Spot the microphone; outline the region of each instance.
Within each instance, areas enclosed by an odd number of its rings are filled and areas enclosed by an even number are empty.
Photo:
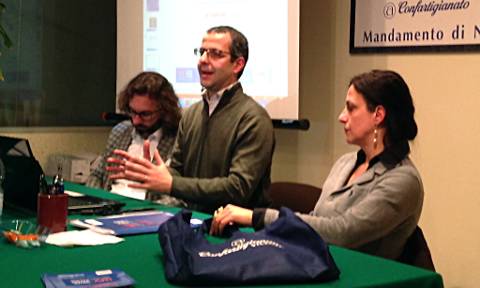
[[[118,122],[126,120],[129,120],[130,118],[128,115],[111,112],[103,112],[101,115],[101,119],[103,119],[105,121]]]

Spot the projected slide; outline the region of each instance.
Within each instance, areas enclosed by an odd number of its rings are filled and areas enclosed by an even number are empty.
[[[197,67],[198,58],[193,53],[194,48],[200,47],[202,38],[208,28],[219,25],[228,25],[234,27],[243,33],[249,41],[250,55],[246,68],[240,80],[246,93],[254,98],[267,109],[272,117],[298,119],[298,18],[293,28],[289,26],[289,0],[144,0],[144,22],[143,31],[144,43],[143,70],[156,71],[167,77],[172,83],[177,93],[181,98],[181,106],[188,106],[200,99],[200,93],[201,89]],[[277,104],[288,104],[292,111],[278,113],[273,111],[284,105]],[[295,31],[293,38],[289,33]],[[285,100],[291,96],[293,100]],[[273,107],[271,112],[269,106]]]

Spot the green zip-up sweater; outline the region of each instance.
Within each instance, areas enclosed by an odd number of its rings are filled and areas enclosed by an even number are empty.
[[[181,120],[170,166],[173,178],[171,195],[186,201],[191,209],[211,213],[220,206],[231,203],[245,207],[266,207],[269,203],[266,192],[270,184],[271,165],[275,142],[272,122],[265,109],[250,97],[244,94],[240,82],[224,93],[211,116],[208,115],[208,103],[204,100],[196,103],[186,110]]]

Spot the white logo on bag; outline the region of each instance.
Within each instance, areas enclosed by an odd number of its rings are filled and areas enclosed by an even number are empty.
[[[282,249],[284,247],[280,244],[271,240],[265,240],[267,239],[259,240],[251,240],[247,241],[244,239],[238,239],[231,242],[232,248],[227,248],[220,252],[213,253],[209,251],[202,251],[197,254],[201,257],[222,257],[229,254],[245,250],[250,248],[254,248],[264,246],[270,246]]]

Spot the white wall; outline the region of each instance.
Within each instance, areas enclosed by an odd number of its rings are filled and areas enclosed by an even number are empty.
[[[0,135],[23,138],[27,138],[31,144],[32,151],[36,158],[44,168],[47,167],[48,157],[52,154],[66,154],[75,155],[79,153],[92,153],[99,154],[103,152],[110,129],[109,127],[87,128],[78,127],[78,128],[0,128]]]
[[[128,22],[123,22],[117,21],[117,43],[117,82],[116,89],[117,93],[137,74],[141,72],[143,68],[143,41],[135,41],[129,37],[133,35],[143,34],[143,10],[142,0],[117,0],[117,19],[128,19]],[[137,38],[143,39],[141,36]]]
[[[336,111],[334,111],[334,78],[335,64],[333,56],[335,51],[334,23],[329,15],[335,15],[335,9],[334,1],[301,1],[300,42],[300,117],[310,119],[310,127],[309,131],[283,130],[279,129],[275,130],[277,143],[273,161],[272,176],[273,181],[284,180],[289,180],[310,183],[320,187],[333,162],[334,145],[334,135]],[[318,11],[322,11],[320,16]]]
[[[392,69],[403,75],[411,89],[416,107],[416,119],[419,126],[419,135],[412,145],[412,157],[422,175],[425,191],[424,207],[420,223],[429,244],[437,270],[443,276],[446,287],[478,287],[480,262],[480,179],[477,166],[480,162],[480,124],[478,108],[480,104],[479,71],[480,53],[426,53],[350,55],[348,51],[350,0],[331,0],[325,1],[303,0],[301,9],[302,17],[302,55],[301,98],[307,101],[301,103],[301,116],[314,119],[312,127],[308,132],[277,132],[277,146],[273,172],[274,180],[287,180],[300,181],[320,185],[326,175],[326,169],[337,156],[356,148],[345,145],[343,131],[336,118],[343,107],[347,84],[350,78],[356,74],[373,69]]]

